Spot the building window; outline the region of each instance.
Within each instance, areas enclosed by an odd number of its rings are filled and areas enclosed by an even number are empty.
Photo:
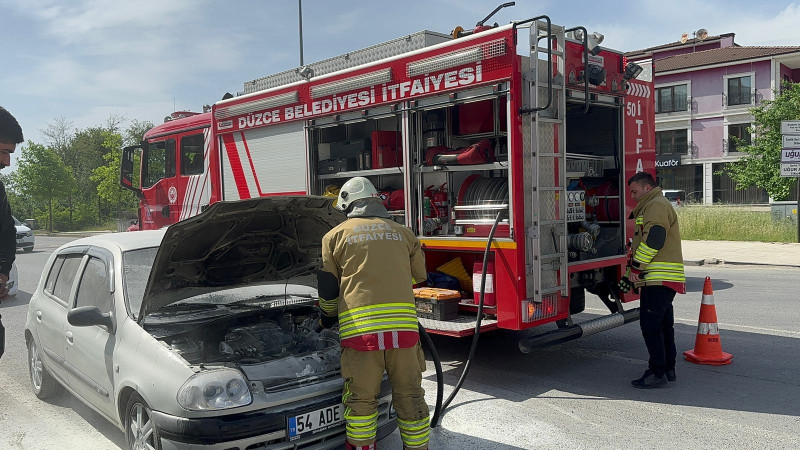
[[[749,130],[748,130],[752,124],[747,123],[743,124],[728,125],[728,132],[729,152],[739,151],[736,149],[751,144],[751,136]]]
[[[656,151],[658,155],[681,154],[687,153],[688,147],[688,132],[685,128],[678,130],[673,130],[656,132]]]
[[[688,110],[688,102],[687,104],[688,92],[687,85],[677,85],[656,89],[656,113],[680,112]]]
[[[752,104],[752,82],[750,76],[742,76],[744,77],[730,78],[727,81],[727,106],[742,105]]]

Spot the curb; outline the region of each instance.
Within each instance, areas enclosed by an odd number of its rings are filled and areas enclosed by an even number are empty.
[[[765,263],[742,261],[727,261],[714,258],[707,259],[698,259],[684,260],[684,266],[723,265],[752,266],[774,267],[793,268],[800,268],[800,264],[787,264]]]

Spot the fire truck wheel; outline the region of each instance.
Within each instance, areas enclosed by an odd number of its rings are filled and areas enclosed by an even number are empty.
[[[585,307],[585,292],[584,288],[580,287],[576,287],[570,289],[570,314],[573,315],[584,311]]]

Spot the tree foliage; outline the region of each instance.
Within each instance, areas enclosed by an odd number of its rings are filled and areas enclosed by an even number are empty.
[[[126,125],[127,119],[120,114],[111,114],[102,125],[80,129],[74,128],[73,123],[64,117],[57,118],[39,130],[43,137],[45,145],[30,142],[21,150],[12,172],[7,175],[0,174],[0,180],[4,183],[13,213],[20,219],[36,218],[43,227],[65,231],[108,225],[112,220],[120,217],[124,211],[135,212],[138,203],[134,193],[120,188],[119,181],[121,150],[123,145],[138,144],[146,131],[154,127],[153,122],[134,120]]]
[[[121,135],[110,131],[106,131],[103,145],[108,151],[104,156],[104,164],[94,169],[91,178],[97,185],[97,194],[99,198],[111,206],[115,211],[117,215],[125,210],[131,211],[136,209],[137,201],[135,195],[131,192],[122,188],[119,183],[119,178],[121,162],[122,146],[123,139]]]
[[[20,156],[17,160],[17,168],[13,176],[13,185],[15,192],[30,200],[35,205],[45,207],[47,214],[47,225],[49,230],[53,231],[54,205],[58,214],[58,202],[66,197],[75,187],[75,179],[73,175],[54,150],[43,145],[28,141],[27,145],[22,148]]]
[[[776,100],[766,101],[757,107],[750,110],[755,119],[749,131],[753,137],[751,145],[742,145],[739,150],[748,154],[741,160],[728,166],[727,171],[730,177],[741,186],[747,186],[756,185],[765,189],[774,200],[784,200],[789,196],[790,190],[797,182],[797,178],[790,178],[780,177],[780,165],[782,142],[780,126],[781,121],[800,119],[800,83],[785,83],[780,93],[776,92]]]

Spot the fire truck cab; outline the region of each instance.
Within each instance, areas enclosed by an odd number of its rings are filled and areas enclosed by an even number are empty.
[[[632,236],[631,203],[625,181],[637,171],[655,172],[653,83],[651,65],[627,63],[621,52],[599,47],[600,34],[554,25],[545,15],[454,39],[447,35],[425,32],[245,83],[245,94],[215,103],[209,113],[171,120],[148,132],[141,147],[140,190],[135,187],[136,148],[124,152],[121,182],[141,195],[140,228],[157,228],[195,215],[210,203],[258,196],[304,194],[335,196],[342,184],[353,176],[367,176],[380,191],[393,219],[415,230],[425,250],[430,285],[451,285],[461,293],[456,300],[419,309],[422,324],[431,332],[461,337],[474,333],[480,273],[487,272],[481,332],[497,328],[520,330],[555,321],[563,322],[584,309],[586,290],[600,296],[613,313],[621,304],[609,297],[627,262],[627,243]],[[491,231],[493,235],[488,264],[483,268],[482,258]]]

